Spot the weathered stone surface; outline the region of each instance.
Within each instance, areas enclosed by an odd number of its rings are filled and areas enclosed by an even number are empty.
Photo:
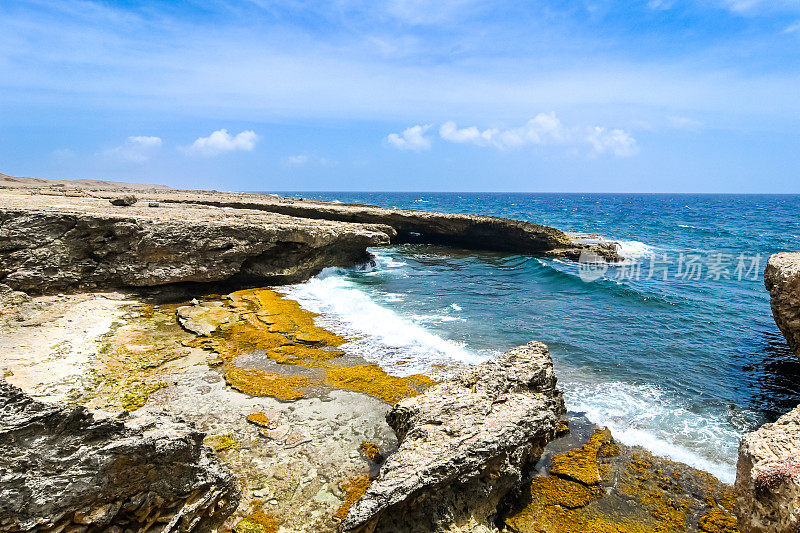
[[[129,286],[151,286],[182,282],[205,282],[229,280],[271,283],[299,281],[314,275],[324,267],[350,265],[368,258],[366,247],[388,243],[392,228],[381,226],[312,220],[255,211],[174,205],[151,208],[142,202],[124,209],[111,206],[104,198],[25,194],[0,191],[0,282],[14,289],[37,293],[76,289],[117,288]]]
[[[746,434],[740,444],[735,487],[737,495],[736,509],[740,530],[746,533],[759,532],[788,533],[800,530],[800,406],[781,417],[774,423],[764,425],[756,431]]]
[[[239,493],[232,475],[202,443],[203,434],[187,424],[169,417],[153,415],[135,418],[126,413],[115,416],[90,412],[83,407],[67,408],[34,400],[15,387],[0,381],[0,532],[79,531],[72,526],[85,526],[92,531],[112,531],[115,525],[119,531],[144,531],[150,525],[162,532],[183,531],[207,532],[218,526],[235,510],[239,500]]]
[[[398,451],[388,457],[375,481],[352,507],[342,525],[344,531],[414,532],[447,531],[491,531],[499,500],[521,483],[524,471],[538,460],[543,448],[555,435],[559,419],[565,410],[561,394],[557,389],[550,356],[544,344],[530,343],[510,351],[496,359],[465,370],[455,379],[433,386],[421,395],[401,401],[387,414],[387,420],[401,443]]]
[[[793,253],[785,252],[772,255],[769,259],[765,270],[764,277],[765,286],[770,293],[773,316],[779,328],[785,337],[792,350],[800,357],[800,253]]]

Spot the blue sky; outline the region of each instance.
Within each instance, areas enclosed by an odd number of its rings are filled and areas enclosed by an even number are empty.
[[[800,192],[800,0],[531,0],[527,1],[427,0],[253,0],[117,1],[3,0],[0,13],[0,173],[22,175],[146,181],[186,187],[255,190],[560,191],[571,192]]]

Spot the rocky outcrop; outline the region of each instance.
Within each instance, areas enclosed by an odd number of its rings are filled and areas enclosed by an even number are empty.
[[[0,532],[126,532],[153,531],[170,532],[211,532],[237,508],[239,497],[234,478],[216,459],[210,449],[202,444],[203,434],[185,423],[165,416],[133,417],[125,412],[117,416],[94,414],[81,407],[72,409],[35,401],[15,387],[0,381]]]
[[[530,343],[510,351],[496,359],[465,370],[455,379],[433,386],[421,395],[400,401],[387,415],[387,420],[400,441],[399,449],[386,460],[377,478],[350,510],[342,525],[343,531],[412,532],[449,531],[492,531],[499,502],[511,491],[520,486],[525,471],[537,461],[544,447],[555,435],[559,420],[565,411],[562,395],[557,389],[550,356],[545,344]]]
[[[151,286],[183,282],[209,282],[231,280],[264,284],[302,281],[328,266],[348,266],[368,258],[366,247],[387,244],[393,229],[381,226],[311,220],[253,211],[171,205],[167,207],[150,207],[141,203],[127,207],[113,207],[103,198],[11,195],[0,195],[0,282],[14,289],[34,293],[81,289]]]
[[[772,255],[769,259],[764,274],[765,286],[770,293],[772,313],[777,324],[792,350],[800,357],[800,253],[790,253],[786,252]]]
[[[778,419],[775,423],[767,424],[743,437],[740,445],[735,488],[737,493],[736,510],[740,530],[745,533],[767,532],[776,533],[788,533],[800,530],[800,406]]]

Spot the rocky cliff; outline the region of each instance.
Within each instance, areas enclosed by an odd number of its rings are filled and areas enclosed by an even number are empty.
[[[240,498],[233,476],[202,443],[204,435],[187,424],[167,416],[134,417],[125,412],[116,416],[91,413],[83,407],[67,408],[34,400],[15,387],[0,381],[0,532],[76,532],[103,531],[122,533],[155,530],[166,532],[209,532],[222,523],[236,508]]]
[[[344,531],[413,532],[446,531],[494,531],[498,505],[512,490],[520,486],[525,471],[535,464],[547,442],[554,438],[560,418],[565,412],[562,396],[558,390],[550,356],[544,344],[530,343],[510,351],[496,359],[465,370],[456,378],[432,387],[421,395],[400,401],[387,415],[387,421],[398,437],[399,449],[386,460],[377,478],[350,510],[342,526]]]
[[[736,481],[737,504],[736,509],[740,530],[747,533],[766,532],[786,533],[800,530],[800,406],[779,418],[774,424],[766,424],[756,431],[746,434],[740,443]],[[777,253],[769,258],[764,274],[765,286],[770,293],[771,306],[774,319],[793,351],[800,357],[800,253]]]
[[[770,293],[772,313],[777,324],[793,351],[800,357],[800,253],[790,253],[786,252],[772,255],[769,259],[764,274],[765,286]]]

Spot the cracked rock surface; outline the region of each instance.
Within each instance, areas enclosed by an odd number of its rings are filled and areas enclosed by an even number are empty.
[[[119,533],[144,531],[149,527],[162,532],[208,532],[220,525],[237,507],[240,496],[233,476],[203,443],[203,434],[181,420],[167,416],[93,413],[82,407],[69,408],[34,400],[14,386],[0,381],[0,532],[83,532],[106,531]]]

